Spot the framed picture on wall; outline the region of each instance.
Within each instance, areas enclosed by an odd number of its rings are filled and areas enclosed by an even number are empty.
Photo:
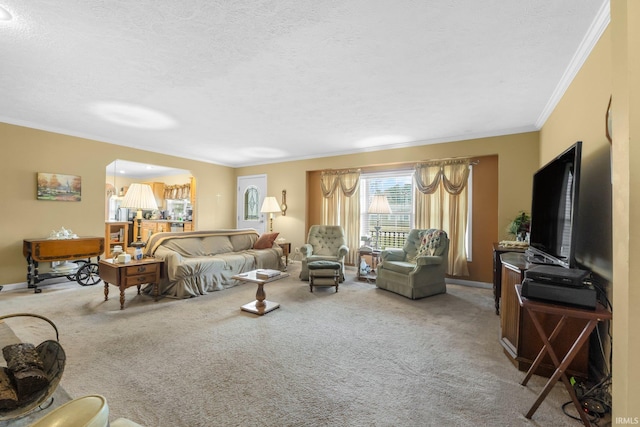
[[[81,201],[81,176],[52,173],[45,173],[37,172],[37,200],[62,201],[67,201],[76,202]]]

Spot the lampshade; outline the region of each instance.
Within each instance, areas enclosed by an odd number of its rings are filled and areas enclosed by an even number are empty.
[[[137,240],[131,243],[131,247],[139,248],[144,247],[145,243],[141,239],[141,230],[142,210],[145,209],[147,210],[152,209],[154,210],[158,208],[152,188],[146,184],[133,183],[128,189],[121,204],[121,207],[126,208],[132,208],[137,210],[136,218],[137,224]],[[137,259],[141,259],[142,255],[142,251],[140,254],[136,254]]]
[[[261,209],[261,213],[269,213],[269,231],[273,233],[273,215],[277,212],[282,212],[279,204],[275,197],[269,196],[264,199]]]
[[[392,212],[386,196],[381,194],[376,194],[378,195],[374,195],[371,203],[368,209],[368,213],[384,214],[388,214]]]
[[[149,185],[146,184],[132,183],[126,193],[120,206],[124,208],[144,209],[147,210],[153,209],[154,210],[158,208],[152,189]]]
[[[276,198],[272,196],[269,196],[264,199],[261,209],[260,213],[273,213],[280,212],[281,210],[280,204],[278,202]]]

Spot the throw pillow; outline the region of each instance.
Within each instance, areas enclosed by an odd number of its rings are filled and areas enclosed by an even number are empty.
[[[421,245],[418,250],[417,252],[414,260],[421,256],[426,256],[431,255],[429,246],[430,238],[431,234],[427,234],[422,237],[421,241]]]
[[[423,234],[423,232],[420,233],[421,240],[419,248],[413,256],[409,256],[407,257],[407,261],[411,263],[415,263],[418,256],[426,255],[425,254],[425,253],[427,245],[427,236]]]
[[[410,262],[416,262],[416,259],[421,256],[433,256],[436,250],[440,245],[441,236],[444,232],[441,230],[434,230],[422,235],[421,244],[414,257],[407,260]]]
[[[274,232],[276,233],[266,233],[262,234],[254,244],[253,247],[255,249],[265,249],[273,247],[274,242],[279,234],[279,232]]]

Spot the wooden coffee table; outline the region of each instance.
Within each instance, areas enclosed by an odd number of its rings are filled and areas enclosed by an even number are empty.
[[[256,300],[241,306],[241,310],[260,315],[263,315],[280,307],[280,304],[276,302],[266,300],[266,295],[264,289],[264,284],[278,280],[289,276],[289,274],[284,272],[277,276],[266,279],[261,279],[256,277],[256,269],[248,272],[239,274],[232,276],[232,279],[249,282],[256,283],[259,285],[256,294]]]

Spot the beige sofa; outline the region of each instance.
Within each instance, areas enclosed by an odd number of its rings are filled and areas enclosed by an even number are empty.
[[[160,294],[178,298],[189,298],[234,286],[240,282],[230,278],[234,275],[256,269],[275,269],[282,270],[284,266],[282,261],[283,251],[275,242],[271,248],[262,249],[253,248],[260,235],[253,229],[231,229],[226,230],[199,231],[174,233],[166,232],[154,234],[146,244],[145,255],[164,260],[164,270],[159,289]]]

